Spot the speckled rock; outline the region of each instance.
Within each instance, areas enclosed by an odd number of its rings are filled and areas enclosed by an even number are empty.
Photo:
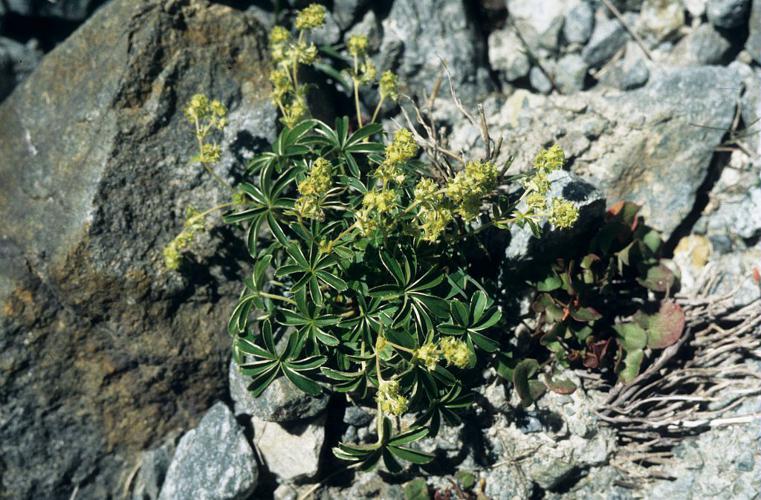
[[[587,44],[582,51],[582,55],[588,64],[593,67],[599,67],[609,60],[612,56],[626,44],[627,36],[625,29],[617,19],[607,19],[597,22],[591,37]]]
[[[706,23],[699,26],[680,41],[668,57],[668,62],[673,65],[677,66],[700,65],[712,65],[724,63],[732,50],[732,44],[718,31],[710,24]]]
[[[216,403],[206,414],[196,428],[187,432],[180,440],[169,468],[159,496],[159,500],[242,500],[248,498],[256,487],[259,473],[254,453],[244,434],[231,411],[222,403]]]
[[[728,29],[739,27],[745,23],[747,18],[747,14],[751,1],[749,0],[708,0],[706,8],[706,12],[708,19],[715,27]]]
[[[21,44],[8,38],[0,37],[0,103],[6,98],[18,84],[28,77],[37,66],[42,58],[42,54],[32,40],[26,44]],[[0,18],[0,29],[3,21]]]
[[[252,419],[254,430],[254,443],[269,471],[274,474],[282,481],[302,481],[313,477],[319,472],[320,458],[325,437],[325,414],[316,418],[287,424],[283,423],[269,422],[255,418]]]
[[[224,138],[225,156],[218,173],[230,179],[242,160],[273,137],[275,118],[268,96],[266,33],[246,14],[200,0],[114,0],[102,8],[46,58],[0,107],[0,360],[2,493],[13,498],[69,498],[76,489],[78,498],[106,498],[119,490],[143,450],[157,447],[171,430],[192,426],[214,400],[225,396],[229,338],[223,325],[238,295],[246,255],[240,255],[234,233],[226,227],[199,237],[199,245],[178,273],[164,270],[161,250],[181,230],[187,206],[212,207],[229,195],[190,161],[196,141],[181,111],[194,93],[203,92],[221,100],[231,109],[229,135]]]
[[[28,17],[45,17],[58,18],[70,21],[81,21],[88,17],[98,6],[106,2],[108,0],[63,0],[49,1],[27,0],[3,0],[9,12]]]
[[[749,35],[745,44],[745,49],[757,63],[761,64],[761,0],[753,0],[750,15],[748,26],[749,26]]]
[[[563,35],[566,41],[572,43],[583,44],[588,41],[593,31],[595,19],[594,16],[594,11],[589,2],[583,1],[577,4],[566,13],[563,28]]]
[[[489,61],[492,69],[496,71],[502,80],[506,82],[510,82],[524,77],[528,74],[530,67],[529,59],[525,48],[518,37],[513,30],[507,29],[496,30],[489,35],[488,42],[488,47]]]

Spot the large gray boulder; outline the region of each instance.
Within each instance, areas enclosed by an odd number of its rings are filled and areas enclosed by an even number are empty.
[[[182,114],[183,105],[197,92],[209,94],[229,105],[231,125],[219,174],[227,178],[256,145],[270,140],[276,123],[267,93],[266,35],[254,20],[229,8],[199,0],[117,0],[104,7],[65,42],[48,55],[34,73],[0,107],[0,453],[2,459],[0,492],[12,498],[97,498],[119,496],[141,450],[156,447],[170,430],[192,426],[215,399],[226,396],[228,345],[225,322],[238,293],[237,248],[227,228],[210,232],[180,272],[167,272],[162,265],[162,249],[181,230],[186,206],[211,207],[229,196],[197,167],[189,163],[196,141]]]
[[[460,96],[466,102],[473,102],[488,89],[488,73],[485,66],[486,53],[475,20],[463,0],[396,0],[383,24],[384,37],[380,52],[381,69],[394,69],[408,86],[404,91],[412,94],[423,95],[423,90],[429,93],[442,69],[442,60],[447,65]]]
[[[515,92],[493,113],[486,117],[493,137],[504,137],[500,161],[513,156],[512,170],[518,172],[530,167],[534,157],[541,148],[556,141],[563,147],[572,171],[601,190],[609,204],[621,200],[629,200],[643,205],[642,213],[650,224],[668,237],[693,210],[697,194],[705,180],[716,151],[731,125],[742,86],[740,76],[734,68],[701,66],[681,69],[666,70],[655,68],[646,87],[626,92],[597,90],[566,96],[544,97],[522,91]],[[479,154],[476,137],[467,123],[454,128],[450,141],[453,148]]]
[[[159,500],[241,500],[249,498],[256,487],[259,475],[258,466],[252,449],[244,434],[243,428],[238,425],[232,412],[222,403],[216,403],[207,413],[196,428],[187,432],[180,440],[169,468],[159,496]]]

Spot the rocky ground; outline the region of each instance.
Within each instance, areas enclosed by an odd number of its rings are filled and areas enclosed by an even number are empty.
[[[328,449],[342,437],[355,440],[372,433],[371,414],[337,400],[305,398],[287,383],[277,383],[259,399],[251,399],[229,362],[225,322],[247,264],[229,228],[211,230],[195,258],[176,274],[161,269],[161,250],[181,228],[184,206],[210,206],[225,196],[189,162],[193,146],[179,109],[199,90],[222,100],[231,110],[221,174],[233,181],[241,174],[241,164],[273,140],[277,116],[268,99],[266,31],[275,20],[269,1],[231,0],[214,4],[201,0],[0,0],[0,295],[0,496],[4,498],[295,498],[312,490],[320,498],[414,498],[409,481],[421,477],[440,492],[452,487],[453,474],[471,477],[490,498],[758,498],[761,493],[761,422],[713,429],[682,441],[668,470],[673,479],[647,482],[624,478],[613,459],[617,438],[593,413],[604,394],[592,389],[544,397],[534,409],[519,411],[510,393],[488,373],[476,406],[461,427],[448,429],[426,446],[438,454],[430,471],[394,478],[381,473],[337,473],[326,487],[311,486],[339,468]],[[319,34],[322,44],[338,43],[354,32],[369,33],[381,67],[399,71],[407,93],[420,96],[430,89],[445,59],[464,103],[482,103],[493,135],[504,136],[503,152],[520,169],[540,147],[558,141],[569,155],[569,182],[591,184],[580,199],[592,224],[604,205],[624,198],[642,203],[648,222],[664,233],[688,292],[707,268],[719,273],[712,292],[734,291],[738,307],[760,297],[754,271],[761,263],[761,0],[333,0],[327,25]],[[477,136],[443,95],[435,105],[451,147],[473,152]],[[539,250],[516,234],[504,259],[519,262]],[[761,398],[734,410],[736,415],[760,414]],[[325,109],[340,108],[344,98],[338,90],[324,97]]]

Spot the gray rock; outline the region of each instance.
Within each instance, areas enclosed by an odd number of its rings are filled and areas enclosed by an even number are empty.
[[[511,500],[531,498],[531,494],[533,489],[531,482],[519,468],[509,464],[505,464],[490,470],[486,476],[486,482],[485,493],[491,500]]]
[[[520,261],[534,258],[535,256],[558,250],[591,228],[600,223],[605,210],[605,199],[602,193],[570,172],[561,170],[550,173],[551,188],[547,195],[547,200],[550,204],[553,197],[562,197],[573,202],[579,211],[579,218],[573,228],[568,230],[561,230],[553,229],[546,222],[541,239],[534,238],[530,228],[526,227],[522,228],[514,227],[511,231],[511,239],[505,255],[508,261]]]
[[[337,23],[331,11],[327,10],[326,12],[324,25],[312,31],[311,37],[315,44],[319,46],[325,45],[330,46],[335,44],[341,39],[341,29]]]
[[[684,0],[683,2],[686,9],[693,18],[701,18],[705,14],[706,8],[707,0]]]
[[[640,48],[633,41],[627,44],[626,52],[623,58],[613,63],[607,70],[600,79],[600,84],[622,90],[631,90],[641,87],[646,84],[650,76],[650,71],[645,57]]]
[[[390,484],[385,481],[383,477],[376,472],[358,472],[355,477],[350,488],[344,489],[333,487],[324,492],[319,500],[347,500],[370,499],[397,500],[407,500],[404,493],[402,485],[396,484]]]
[[[319,472],[319,463],[325,437],[325,414],[314,419],[283,425],[254,418],[252,420],[254,431],[254,443],[269,471],[276,475],[283,481],[302,481],[313,477]]]
[[[682,0],[645,0],[642,6],[638,23],[638,29],[648,38],[658,42],[668,39],[677,34],[680,29],[684,26],[685,21],[684,6]]]
[[[684,498],[688,500],[696,500],[708,498],[749,499],[757,498],[761,491],[761,420],[755,419],[754,423],[716,428],[702,434],[698,438],[687,439],[677,446],[674,454],[678,457],[669,467],[668,473],[676,479],[672,481],[657,481],[643,492],[645,498]],[[761,399],[755,398],[744,405],[744,411],[738,413],[748,415],[761,411]]]
[[[180,440],[169,468],[159,496],[160,500],[200,500],[245,499],[249,497],[256,487],[259,473],[254,453],[244,434],[231,411],[222,403],[218,403],[211,407],[196,428],[187,432]]]
[[[238,276],[245,274],[233,256],[233,231],[224,238],[203,234],[194,255],[205,262],[201,273],[191,259],[180,272],[168,272],[163,268],[162,249],[182,228],[186,206],[213,207],[230,195],[189,161],[195,150],[195,138],[181,110],[195,93],[203,92],[229,105],[231,129],[224,141],[225,157],[217,172],[229,180],[242,159],[272,138],[277,120],[268,99],[266,34],[255,21],[239,11],[198,0],[116,0],[108,3],[51,53],[0,107],[0,355],[2,398],[0,445],[3,467],[1,491],[12,498],[69,498],[76,488],[79,498],[108,498],[120,489],[143,449],[156,447],[170,430],[189,427],[213,401],[226,395],[229,339],[223,327],[239,293]],[[248,120],[259,120],[254,128],[236,128]]]
[[[16,86],[32,73],[39,63],[42,57],[42,52],[36,47],[36,43],[32,41],[24,45],[8,38],[0,37],[0,103],[6,98]]]
[[[324,394],[317,397],[310,396],[299,389],[283,376],[278,378],[257,398],[253,397],[247,389],[248,382],[244,376],[240,374],[234,361],[230,361],[229,378],[230,395],[234,402],[236,416],[242,414],[256,417],[263,420],[275,422],[285,422],[311,418],[323,412],[327,406],[329,400],[328,396]]]
[[[562,28],[565,15],[571,3],[563,0],[547,0],[540,2],[529,0],[507,0],[508,13],[517,29],[533,51],[537,51],[541,48],[554,51],[558,49],[559,35]]]
[[[343,419],[344,423],[357,427],[363,427],[369,425],[374,419],[374,415],[358,406],[350,406],[346,408]]]
[[[461,99],[467,103],[473,103],[489,89],[489,78],[482,55],[486,54],[474,20],[462,0],[396,0],[383,23],[384,38],[380,55],[380,66],[383,70],[390,69],[397,71],[403,83],[408,85],[407,92],[422,95],[422,90],[430,91],[441,71],[441,61],[446,62]]]
[[[749,22],[749,34],[745,44],[745,48],[750,55],[757,63],[761,64],[761,0],[753,0],[751,10]]]
[[[168,469],[172,460],[175,448],[173,440],[169,440],[168,442],[158,448],[141,453],[140,458],[140,468],[135,478],[132,490],[132,500],[154,500],[158,499]]]
[[[551,92],[553,87],[552,81],[548,77],[542,69],[534,65],[529,72],[529,80],[533,88],[537,91],[543,94],[547,94]]]
[[[606,20],[598,21],[596,25],[589,41],[582,51],[582,55],[587,63],[593,67],[598,67],[603,65],[607,61],[626,44],[627,38],[627,34],[624,28],[618,20],[614,19],[608,19]]]
[[[726,59],[730,54],[732,50],[731,42],[727,39],[710,24],[702,24],[682,39],[676,46],[668,59],[671,64],[679,66],[699,65],[714,65],[724,63]]]
[[[45,17],[58,18],[71,21],[81,21],[85,19],[101,4],[108,0],[62,0],[52,1],[24,0],[4,0],[9,12],[29,17]]]
[[[493,70],[497,71],[501,79],[505,82],[510,82],[524,77],[529,74],[530,66],[529,58],[523,44],[513,30],[509,29],[496,30],[489,35],[488,42],[488,52],[490,64]]]
[[[612,136],[601,138],[586,154],[589,163],[577,164],[578,170],[586,173],[592,182],[602,188],[611,202],[623,198],[643,204],[643,214],[651,225],[669,236],[693,207],[695,196],[706,175],[716,147],[731,124],[739,89],[737,72],[721,67],[699,67],[657,73],[647,86],[624,95],[605,98],[594,106],[595,110],[618,125]],[[709,128],[699,126],[711,124]]]
[[[557,62],[555,76],[555,81],[560,92],[566,94],[570,94],[579,91],[583,89],[587,72],[588,66],[585,60],[579,54],[567,54]]]
[[[339,27],[343,30],[350,28],[360,17],[370,4],[370,0],[333,0],[333,15]]]
[[[728,29],[739,27],[745,23],[748,10],[750,6],[750,0],[708,0],[706,8],[706,12],[708,19],[715,27]]]
[[[539,432],[523,432],[513,419],[501,414],[496,415],[491,426],[482,432],[493,456],[500,462],[509,464],[487,471],[486,483],[494,482],[503,485],[504,493],[495,488],[491,491],[500,498],[528,498],[529,495],[519,495],[527,486],[521,483],[521,477],[526,478],[546,490],[556,488],[573,474],[575,470],[605,465],[614,449],[616,441],[615,433],[609,428],[599,425],[595,411],[601,399],[598,393],[587,394],[581,389],[568,396],[549,392],[536,403],[536,413],[544,420],[552,423]],[[563,375],[579,385],[578,378],[568,373]]]
[[[566,14],[563,29],[563,35],[566,41],[571,43],[584,44],[588,41],[593,31],[595,22],[594,11],[589,2],[584,1],[571,8]]]

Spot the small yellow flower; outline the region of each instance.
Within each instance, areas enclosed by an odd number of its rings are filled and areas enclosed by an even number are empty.
[[[347,42],[347,49],[350,55],[354,57],[361,57],[365,55],[367,51],[368,45],[368,37],[364,35],[351,35]]]
[[[422,178],[417,184],[414,190],[414,194],[415,202],[423,204],[436,204],[440,199],[442,194],[438,193],[439,189],[438,185],[433,180],[426,178]]]
[[[424,365],[428,371],[434,371],[438,363],[440,352],[438,346],[432,343],[427,343],[415,350],[414,357]]]
[[[470,353],[466,343],[453,337],[444,337],[440,342],[442,354],[447,361],[447,363],[462,369],[468,365],[470,358]]]
[[[405,162],[415,157],[418,151],[418,147],[410,130],[402,128],[395,133],[393,141],[387,145],[385,150],[386,158],[386,162],[393,164],[397,164]]]
[[[498,172],[496,166],[490,162],[468,161],[464,170],[457,173],[454,179],[449,182],[446,188],[446,194],[457,207],[457,212],[466,220],[473,220],[479,213],[483,198],[496,188],[497,184]]]
[[[385,214],[396,208],[397,193],[393,190],[385,189],[384,190],[374,191],[370,191],[366,193],[363,199],[363,207],[378,214]]]
[[[542,149],[535,158],[534,163],[536,169],[546,172],[550,172],[562,168],[565,162],[565,157],[563,149],[557,144],[555,144],[548,149]]]
[[[533,212],[538,212],[540,213],[546,211],[546,198],[544,194],[537,192],[533,192],[526,197],[526,202],[529,209]]]
[[[375,81],[377,74],[377,68],[371,60],[367,59],[360,65],[360,70],[359,79],[360,83],[365,85],[373,83]]]
[[[206,143],[201,146],[201,150],[197,160],[201,163],[210,164],[217,163],[221,158],[222,151],[220,145],[211,143]]]
[[[438,206],[433,208],[429,208],[423,207],[419,209],[417,215],[422,233],[422,240],[430,242],[436,242],[445,231],[447,227],[453,218],[452,212],[447,208],[442,206]]]
[[[579,217],[579,212],[577,207],[570,201],[560,198],[554,198],[552,201],[551,213],[549,219],[550,223],[559,228],[566,229],[572,227]]]
[[[307,7],[298,13],[295,22],[295,27],[299,30],[309,30],[314,29],[323,25],[325,21],[326,11],[325,7],[319,4],[312,4]]]
[[[269,36],[269,41],[271,45],[277,45],[282,44],[288,41],[290,37],[290,33],[286,28],[282,26],[276,25],[271,29]]]
[[[379,88],[380,88],[380,94],[382,98],[388,98],[393,101],[396,102],[399,96],[398,89],[398,79],[397,75],[390,71],[385,71],[381,76]]]
[[[395,380],[388,381],[381,381],[376,398],[379,404],[381,412],[397,416],[401,415],[406,411],[408,403],[407,398],[399,394],[399,383]]]
[[[332,163],[321,157],[314,161],[307,177],[297,184],[297,189],[301,196],[296,201],[294,205],[295,211],[303,218],[322,220],[324,215],[321,205],[323,199],[330,189],[332,181]]]

